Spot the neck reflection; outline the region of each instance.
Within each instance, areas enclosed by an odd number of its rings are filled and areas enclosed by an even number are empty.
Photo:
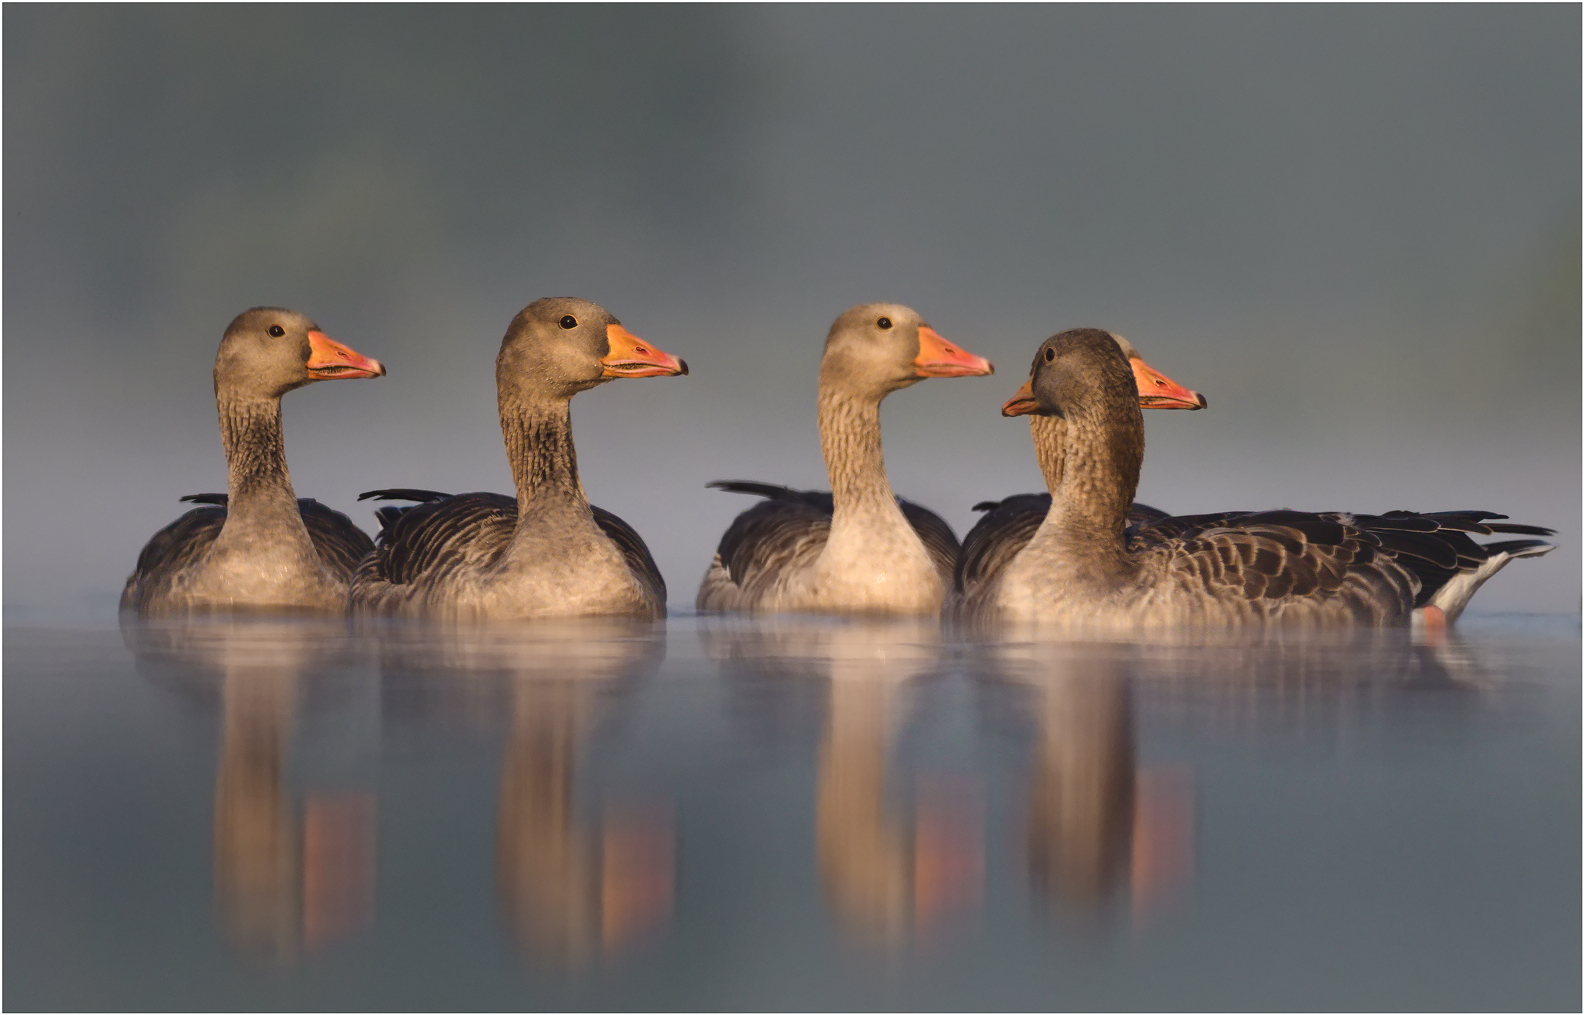
[[[222,719],[220,754],[216,770],[213,830],[215,894],[218,919],[227,937],[243,954],[286,964],[356,933],[372,920],[375,882],[375,798],[373,792],[308,792],[300,797],[291,787],[287,772],[291,737],[305,688],[320,671],[346,662],[348,651],[344,625],[338,621],[256,618],[220,618],[125,623],[122,635],[139,658],[139,668],[185,694],[207,699],[218,689]]]
[[[941,652],[938,624],[909,621],[860,621],[789,617],[713,624],[702,631],[709,651],[732,674],[775,681],[824,680],[829,686],[815,792],[815,848],[820,880],[828,909],[847,936],[864,945],[892,950],[947,929],[979,897],[983,863],[977,797],[966,780],[920,779],[908,792],[888,792],[891,744],[913,682],[938,672]]]
[[[1128,895],[1134,920],[1145,920],[1187,884],[1192,873],[1192,776],[1183,765],[1140,769],[1133,723],[1132,680],[1129,645],[1095,643],[1023,643],[998,646],[995,676],[1028,690],[1027,708],[1037,730],[1028,779],[1027,821],[1024,848],[1028,884],[1036,899],[1085,924],[1102,918],[1120,896]]]
[[[666,801],[589,800],[603,795],[587,755],[592,732],[639,679],[656,671],[664,654],[663,629],[637,620],[595,618],[527,624],[404,625],[380,642],[385,672],[406,671],[426,686],[423,693],[431,703],[457,698],[465,711],[478,712],[476,697],[487,697],[486,713],[503,704],[511,721],[501,765],[496,824],[496,881],[503,917],[530,959],[578,969],[614,956],[654,934],[669,921],[674,883],[674,833]]]

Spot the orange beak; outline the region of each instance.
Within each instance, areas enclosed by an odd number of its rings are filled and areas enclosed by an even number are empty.
[[[1002,415],[1009,417],[1031,414],[1037,412],[1037,404],[1032,391],[1032,377],[1030,377],[1002,407]]]
[[[607,326],[609,353],[600,360],[603,366],[602,376],[606,378],[685,375],[689,372],[685,361],[666,353],[617,324]]]
[[[1141,408],[1158,409],[1185,409],[1194,410],[1207,408],[1207,401],[1203,395],[1182,386],[1148,365],[1140,358],[1129,360],[1138,386]]]
[[[310,354],[305,366],[311,379],[341,379],[378,377],[386,374],[386,368],[378,361],[364,356],[330,338],[319,330],[311,330],[308,334]]]
[[[948,377],[989,375],[994,372],[993,366],[987,359],[967,353],[946,340],[927,325],[919,325],[919,353],[914,362],[916,375],[922,377]]]

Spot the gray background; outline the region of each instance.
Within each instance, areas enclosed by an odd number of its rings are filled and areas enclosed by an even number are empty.
[[[178,513],[177,495],[225,488],[209,378],[214,349],[229,318],[253,304],[289,305],[392,370],[385,380],[315,385],[286,399],[287,450],[297,488],[374,525],[354,494],[381,485],[510,490],[493,401],[493,357],[509,317],[539,295],[582,295],[694,367],[691,378],[612,383],[577,400],[573,412],[586,489],[644,534],[684,609],[723,529],[747,500],[701,488],[714,477],[825,486],[813,413],[814,376],[825,329],[851,303],[885,299],[913,304],[944,334],[999,364],[997,377],[924,383],[888,401],[884,423],[892,484],[967,529],[975,500],[1041,487],[1024,423],[997,415],[1041,339],[1061,328],[1097,324],[1126,334],[1167,374],[1209,395],[1208,413],[1152,413],[1141,499],[1179,512],[1234,507],[1493,509],[1561,529],[1557,554],[1513,566],[1475,600],[1485,610],[1577,611],[1580,603],[1580,12],[1578,7],[621,7],[8,7],[4,19],[4,600],[9,618],[110,609],[144,539]]]

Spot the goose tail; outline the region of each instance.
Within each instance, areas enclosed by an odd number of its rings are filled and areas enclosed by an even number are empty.
[[[1555,545],[1540,539],[1524,539],[1487,544],[1482,547],[1490,555],[1475,568],[1461,571],[1451,577],[1432,597],[1427,605],[1437,607],[1443,611],[1448,622],[1455,621],[1481,586],[1511,561],[1519,558],[1543,556],[1555,549]]]

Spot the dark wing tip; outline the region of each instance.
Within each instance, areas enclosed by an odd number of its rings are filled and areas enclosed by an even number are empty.
[[[706,483],[707,488],[752,495],[773,499],[790,496],[797,496],[799,492],[784,486],[753,481],[733,480],[719,480]]]
[[[199,494],[185,495],[179,498],[179,502],[186,502],[226,507],[228,503],[228,493],[201,493]]]
[[[1557,532],[1551,528],[1515,523],[1497,523],[1488,525],[1489,529],[1494,533],[1541,536],[1554,536]]]
[[[371,499],[386,500],[404,500],[425,503],[448,498],[449,494],[434,491],[409,488],[391,488],[364,492],[358,495],[357,500],[362,501]]]

